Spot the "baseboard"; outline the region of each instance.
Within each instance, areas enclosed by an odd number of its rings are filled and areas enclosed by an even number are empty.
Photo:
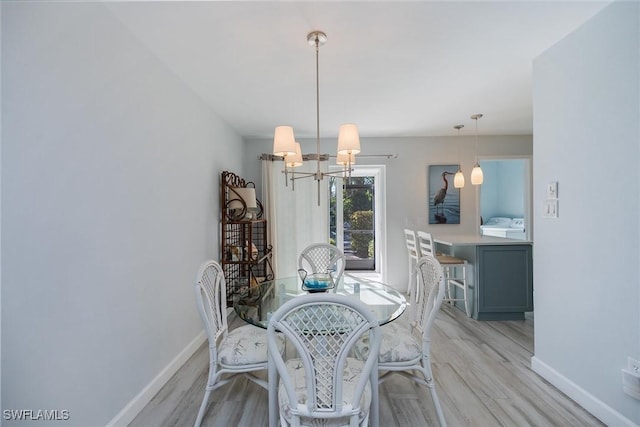
[[[549,366],[534,356],[531,360],[531,369],[548,381],[605,424],[609,426],[617,426],[638,427],[638,425],[615,410]]]
[[[126,427],[142,410],[169,380],[186,362],[200,347],[207,340],[205,331],[203,330],[138,394],[105,426],[110,427]]]

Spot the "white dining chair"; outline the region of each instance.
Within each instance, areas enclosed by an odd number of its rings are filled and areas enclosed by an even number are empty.
[[[379,383],[383,382],[395,373],[402,375],[421,385],[425,386],[429,389],[439,422],[442,427],[446,426],[446,421],[436,392],[430,357],[431,332],[435,319],[443,300],[445,292],[445,282],[441,266],[435,257],[428,255],[420,258],[416,266],[418,277],[417,285],[411,299],[414,308],[409,319],[409,325],[393,322],[386,324],[382,327],[382,341],[380,347],[378,362],[378,368],[381,373],[379,377]],[[360,358],[367,357],[372,349],[366,339],[361,339],[355,347],[355,354]]]
[[[346,426],[369,425],[378,426],[378,376],[377,357],[381,338],[379,325],[374,314],[361,301],[347,296],[329,293],[298,296],[281,306],[272,316],[267,329],[269,352],[269,400],[270,426],[275,427],[279,418],[282,425]],[[372,353],[361,360],[350,356],[354,345],[363,336],[371,343]],[[285,336],[287,348],[295,348],[297,356],[286,361],[278,351],[276,335],[279,331]]]
[[[250,325],[245,325],[228,331],[226,303],[226,285],[222,268],[216,261],[211,260],[202,264],[198,272],[195,288],[197,307],[203,321],[209,344],[209,372],[204,396],[198,412],[194,426],[199,427],[205,415],[210,394],[215,390],[233,380],[236,374],[240,374],[264,388],[268,388],[265,380],[253,375],[259,371],[265,371],[268,367],[266,330]],[[275,351],[284,352],[284,339],[275,335],[272,339]]]
[[[302,250],[298,258],[298,268],[303,269],[308,273],[325,273],[330,272],[337,286],[340,281],[344,273],[346,265],[346,258],[343,252],[337,246],[326,243],[315,243],[308,246]]]

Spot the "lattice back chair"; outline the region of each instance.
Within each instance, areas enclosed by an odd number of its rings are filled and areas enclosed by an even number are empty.
[[[469,291],[470,285],[467,279],[467,268],[468,264],[466,260],[448,255],[440,254],[435,251],[431,234],[423,231],[417,231],[419,246],[422,255],[433,254],[438,260],[443,268],[446,284],[444,301],[452,305],[459,302],[464,304],[464,309],[468,317],[471,317],[471,303],[469,299]],[[457,297],[455,288],[459,288],[462,293],[462,297]]]
[[[436,391],[430,360],[430,335],[437,314],[442,303],[445,291],[445,283],[442,268],[435,257],[428,255],[420,258],[416,266],[418,277],[417,285],[411,299],[415,308],[409,321],[409,327],[398,322],[393,322],[386,324],[382,327],[382,341],[379,352],[378,367],[381,373],[379,378],[380,384],[395,372],[429,388],[440,426],[447,426]],[[356,355],[361,358],[366,356],[370,353],[369,343],[365,340],[361,340],[356,347]]]
[[[346,258],[343,252],[337,246],[326,243],[317,243],[307,246],[300,254],[298,260],[298,268],[306,270],[309,273],[323,273],[330,272],[334,280],[336,285],[332,290],[335,291],[344,273],[346,265]]]
[[[205,327],[209,343],[209,372],[205,392],[194,426],[200,426],[205,414],[211,392],[232,380],[235,374],[241,374],[264,388],[268,388],[265,380],[251,374],[258,371],[266,370],[268,366],[266,331],[255,326],[247,325],[236,328],[231,331],[228,330],[226,303],[226,285],[222,268],[216,261],[211,260],[202,264],[198,272],[195,288],[197,306]],[[284,352],[284,341],[282,337],[275,337],[273,346],[280,352]]]
[[[415,266],[421,255],[420,250],[417,244],[417,240],[416,235],[414,230],[404,229],[405,242],[408,254],[408,263],[409,281],[409,285],[407,290],[407,294],[411,295],[415,287],[417,277],[415,273]]]
[[[364,303],[355,298],[329,293],[299,296],[287,302],[272,315],[267,331],[269,350],[269,392],[270,426],[277,425],[278,411],[281,425],[311,425],[334,426],[378,425],[378,379],[377,358],[381,337],[380,327],[376,318]],[[352,357],[353,345],[364,336],[370,341],[374,353],[362,360]],[[279,330],[286,338],[287,348],[295,348],[297,356],[286,361],[278,352],[274,338]]]

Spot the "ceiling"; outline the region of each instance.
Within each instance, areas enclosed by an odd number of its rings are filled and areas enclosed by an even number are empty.
[[[434,1],[388,2],[175,1],[110,2],[106,4],[110,11],[164,63],[244,138],[271,138],[276,125],[293,125],[297,139],[315,137],[316,131],[315,49],[307,44],[306,35],[313,30],[323,30],[329,39],[319,52],[320,88],[320,137],[335,137],[340,123],[356,122],[362,137],[430,136],[455,135],[454,124],[466,124],[464,132],[476,134],[471,114],[485,114],[478,124],[479,134],[519,135],[532,133],[532,60],[602,9],[609,1]]]

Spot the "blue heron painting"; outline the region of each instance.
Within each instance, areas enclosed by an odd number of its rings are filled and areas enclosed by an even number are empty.
[[[460,224],[460,190],[453,187],[453,177],[458,169],[458,165],[430,165],[428,172],[428,196],[429,224]]]

